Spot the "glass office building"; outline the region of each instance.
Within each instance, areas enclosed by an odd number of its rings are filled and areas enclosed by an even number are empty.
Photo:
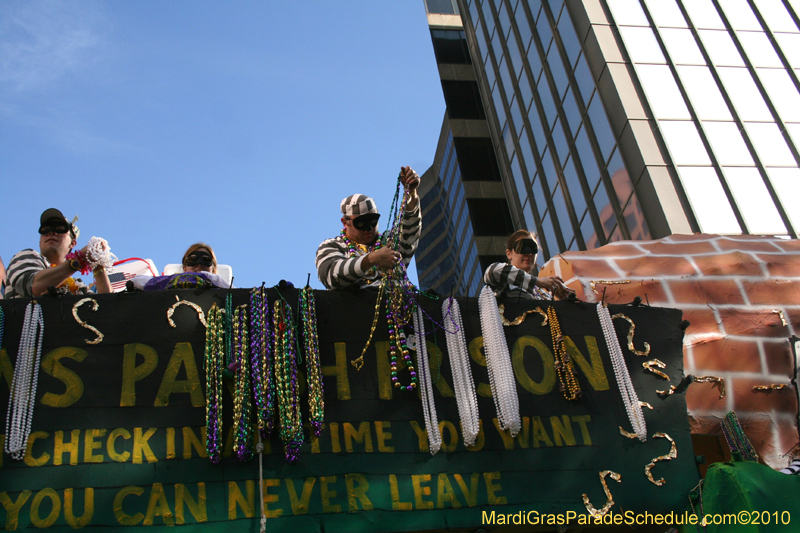
[[[561,251],[590,249],[616,240],[658,238],[674,233],[765,234],[798,238],[800,219],[800,0],[452,0],[426,1],[429,22],[447,18],[460,19],[514,228],[525,227],[538,232],[545,260]]]

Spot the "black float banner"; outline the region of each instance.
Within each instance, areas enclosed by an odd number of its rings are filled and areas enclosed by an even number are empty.
[[[268,531],[402,531],[476,527],[525,520],[552,526],[568,517],[572,525],[589,516],[581,495],[586,494],[596,509],[607,503],[599,472],[609,470],[621,475],[620,481],[604,478],[615,502],[611,513],[680,511],[685,505],[685,495],[698,481],[683,394],[657,395],[683,378],[681,312],[673,309],[610,305],[610,314],[623,313],[635,323],[634,347],[641,351],[647,342],[651,353],[638,357],[627,348],[630,322],[615,318],[614,325],[635,389],[646,406],[647,442],[624,437],[619,430],[633,431],[621,398],[595,305],[580,303],[507,301],[505,315],[510,320],[536,307],[554,306],[576,368],[583,395],[577,402],[564,399],[554,370],[552,334],[539,313],[529,313],[520,325],[504,327],[516,377],[522,427],[515,439],[499,429],[483,353],[477,298],[459,298],[478,401],[482,430],[474,447],[464,448],[444,332],[434,322],[452,330],[453,323],[442,320],[441,301],[420,296],[422,307],[433,320],[426,320],[427,344],[443,448],[436,456],[430,456],[419,393],[401,393],[391,387],[386,320],[383,311],[360,372],[349,363],[359,356],[369,336],[375,308],[375,292],[315,292],[325,395],[325,423],[319,439],[305,438],[298,464],[287,464],[276,430],[264,453],[263,489]],[[32,429],[23,462],[3,453],[0,469],[0,523],[7,530],[38,528],[181,526],[189,530],[257,531],[261,514],[258,457],[241,464],[232,452],[232,380],[225,379],[223,428],[226,444],[222,464],[212,465],[205,453],[205,415],[204,328],[194,307],[179,304],[174,311],[175,329],[168,324],[167,312],[179,299],[195,303],[206,313],[215,301],[223,309],[227,290],[182,290],[94,296],[97,310],[89,302],[75,309],[79,318],[102,334],[102,342],[89,344],[98,334],[79,324],[72,313],[79,297],[41,298],[45,329]],[[6,413],[27,300],[0,301],[6,317],[0,360],[0,412]],[[654,458],[670,454],[671,442],[652,436],[658,432],[670,435],[677,449],[677,459],[657,462],[651,474],[664,485],[658,487],[645,476],[645,468]],[[642,363],[656,358],[665,364],[671,383],[644,369]],[[249,303],[249,290],[231,290],[234,306]],[[280,292],[297,313],[298,291],[287,287]],[[304,421],[307,425],[305,366],[300,366]],[[270,305],[280,294],[268,289]]]

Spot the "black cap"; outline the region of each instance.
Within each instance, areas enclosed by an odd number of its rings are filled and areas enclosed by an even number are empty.
[[[73,238],[77,239],[74,225],[68,221],[61,211],[54,208],[50,208],[45,210],[42,214],[40,218],[40,226],[44,225],[47,222],[55,219],[61,221],[63,220],[65,224],[69,227],[69,231]]]

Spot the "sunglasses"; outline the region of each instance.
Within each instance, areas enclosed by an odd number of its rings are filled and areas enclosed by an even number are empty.
[[[193,253],[188,256],[185,262],[185,266],[194,266],[199,264],[204,266],[209,267],[213,265],[213,261],[212,257],[209,253],[203,252],[199,252],[197,253]]]
[[[39,230],[39,234],[44,235],[51,233],[60,234],[66,234],[69,230],[69,226],[64,223],[55,222],[51,222],[40,226]]]
[[[521,239],[514,243],[513,247],[513,251],[519,254],[536,254],[538,251],[538,247],[536,243],[533,239]]]
[[[352,225],[357,229],[363,231],[368,231],[373,229],[377,227],[380,216],[380,214],[373,213],[369,213],[355,218],[349,219],[352,221]]]

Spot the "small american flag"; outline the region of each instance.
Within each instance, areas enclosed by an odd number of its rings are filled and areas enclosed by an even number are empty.
[[[133,278],[136,274],[128,272],[116,272],[108,275],[109,279],[111,283],[111,288],[113,292],[120,292],[126,288],[126,283],[128,280]]]
[[[126,282],[138,275],[158,276],[158,271],[153,263],[151,259],[143,259],[134,257],[117,261],[114,265],[114,272],[109,274],[109,278],[113,292],[120,292],[126,290]]]

